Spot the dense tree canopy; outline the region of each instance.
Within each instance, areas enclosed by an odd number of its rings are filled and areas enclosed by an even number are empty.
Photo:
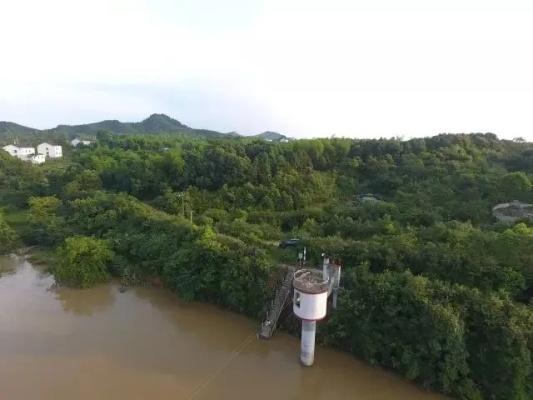
[[[109,274],[107,265],[111,262],[113,255],[106,240],[97,239],[90,237],[75,236],[66,238],[64,244],[59,247],[58,252],[58,262],[54,270],[54,274],[59,283],[64,283],[73,286],[84,288],[100,283],[106,282],[109,278]]]
[[[374,364],[389,368],[429,388],[468,399],[533,399],[533,222],[524,219],[506,225],[493,218],[492,209],[496,204],[516,200],[533,204],[533,144],[500,140],[493,134],[448,135],[408,140],[392,139],[384,140],[320,139],[277,143],[254,139],[205,139],[163,136],[118,136],[100,132],[96,146],[74,150],[67,168],[60,170],[11,162],[8,157],[0,156],[7,169],[0,169],[0,180],[7,189],[0,202],[12,209],[29,207],[32,234],[23,240],[53,247],[61,245],[66,270],[77,263],[75,241],[85,240],[88,248],[105,248],[106,271],[130,281],[145,277],[159,277],[165,286],[189,300],[204,300],[254,316],[264,315],[264,307],[281,272],[278,263],[296,261],[295,251],[277,249],[277,240],[297,236],[308,249],[310,264],[317,264],[323,251],[344,261],[339,312],[333,313],[319,334],[320,342],[355,353]],[[94,283],[104,280],[103,264],[97,264]]]
[[[6,221],[4,217],[4,213],[2,209],[0,209],[0,255],[9,253],[14,250],[18,243],[19,239],[16,233]]]

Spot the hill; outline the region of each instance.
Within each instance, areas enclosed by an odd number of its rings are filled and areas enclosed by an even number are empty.
[[[4,121],[0,121],[0,136],[9,135],[30,135],[34,133],[39,130],[28,127],[11,122]]]
[[[123,134],[132,134],[136,133],[147,134],[174,133],[192,129],[179,122],[163,114],[153,114],[141,122],[121,122],[117,120],[106,120],[94,123],[78,125],[60,125],[53,130],[71,135],[82,134],[95,134],[101,130],[106,130],[114,133]]]
[[[284,139],[286,140],[290,140],[292,139],[288,137],[279,133],[271,131],[266,131],[258,135],[253,136],[259,138],[261,138],[267,140],[276,141],[280,141]]]
[[[107,120],[94,123],[79,125],[60,125],[53,130],[59,133],[72,137],[81,134],[95,135],[99,131],[104,130],[116,134],[168,134],[191,135],[206,138],[214,138],[226,136],[222,133],[209,130],[191,128],[172,118],[164,114],[153,114],[140,122],[121,122],[117,120]]]
[[[36,139],[51,140],[66,140],[71,139],[79,135],[94,135],[99,131],[104,130],[116,134],[126,135],[131,134],[165,134],[195,136],[205,138],[240,137],[243,136],[235,132],[224,133],[212,130],[192,128],[164,114],[152,114],[147,118],[140,122],[123,122],[116,120],[106,120],[93,123],[77,125],[59,125],[55,128],[42,130],[31,128],[11,122],[4,121],[0,121],[0,141],[5,142],[11,141],[15,138],[30,140]],[[248,137],[277,141],[290,138],[278,133],[268,131],[257,135]]]
[[[128,135],[129,134],[167,134],[196,136],[204,138],[218,138],[227,136],[223,133],[204,129],[197,129],[189,127],[176,120],[169,117],[163,114],[153,114],[140,122],[123,122],[116,120],[106,120],[93,123],[77,125],[59,125],[54,128],[41,130],[17,124],[12,122],[0,121],[0,141],[5,142],[12,141],[15,137],[19,139],[31,141],[36,139],[49,140],[64,140],[71,139],[79,135],[94,135],[100,130],[108,131],[114,134]]]

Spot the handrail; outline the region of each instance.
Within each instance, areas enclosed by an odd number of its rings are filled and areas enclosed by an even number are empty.
[[[292,283],[294,274],[294,268],[289,266],[289,271],[285,277],[280,288],[276,290],[275,298],[271,302],[271,306],[266,319],[262,324],[258,336],[263,339],[270,339],[276,329],[278,320],[280,316],[292,287]]]

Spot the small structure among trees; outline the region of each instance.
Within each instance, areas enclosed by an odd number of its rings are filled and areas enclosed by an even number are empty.
[[[496,205],[492,210],[494,217],[498,219],[500,222],[504,222],[513,223],[520,219],[529,218],[533,218],[533,204],[529,204],[523,203],[517,200],[513,200],[512,202],[508,203],[504,203]]]
[[[374,202],[382,200],[382,197],[378,194],[367,193],[365,194],[360,194],[354,197],[354,203],[361,202],[361,203],[370,202]]]

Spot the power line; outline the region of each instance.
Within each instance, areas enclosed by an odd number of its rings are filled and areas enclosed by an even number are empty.
[[[187,400],[191,400],[195,398],[216,376],[236,358],[253,339],[256,335],[255,331],[237,347],[232,353],[232,354],[224,364],[223,364],[203,381],[198,385],[196,387],[193,391],[187,398]]]

